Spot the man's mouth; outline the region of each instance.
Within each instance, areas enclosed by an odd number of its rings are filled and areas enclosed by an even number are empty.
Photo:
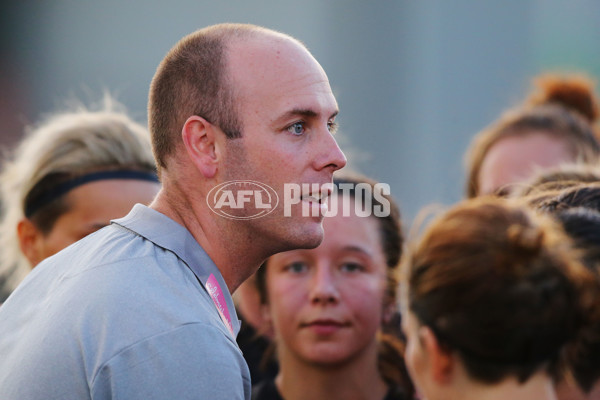
[[[301,196],[301,200],[310,204],[311,209],[319,213],[316,215],[324,215],[328,210],[328,206],[327,201],[330,196],[332,192],[332,188],[325,185],[321,187],[318,191],[308,193]],[[315,212],[311,212],[311,215],[315,216]]]

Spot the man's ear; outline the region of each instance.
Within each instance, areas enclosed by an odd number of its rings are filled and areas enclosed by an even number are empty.
[[[419,337],[429,356],[432,370],[432,376],[435,382],[439,384],[448,384],[452,378],[452,374],[454,369],[454,364],[455,360],[452,352],[441,344],[431,329],[426,326],[419,327]]]
[[[34,224],[29,219],[25,218],[17,224],[17,234],[21,250],[30,263],[32,268],[40,262],[42,261],[42,250],[41,246],[42,234]]]
[[[213,125],[200,116],[191,116],[186,121],[182,130],[182,139],[189,157],[193,163],[204,177],[211,178],[216,175],[220,151],[217,138],[218,129]]]

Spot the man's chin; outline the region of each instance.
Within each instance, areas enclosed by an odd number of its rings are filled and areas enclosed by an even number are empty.
[[[324,233],[323,228],[321,223],[319,222],[309,231],[297,238],[295,248],[312,249],[318,247],[322,242],[324,237]]]
[[[317,247],[322,243],[324,235],[322,234],[317,237],[310,238],[312,239],[308,241],[300,248],[310,249],[313,249]]]

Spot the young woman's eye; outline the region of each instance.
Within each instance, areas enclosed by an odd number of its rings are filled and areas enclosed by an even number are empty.
[[[286,130],[294,135],[298,136],[302,135],[305,131],[305,126],[304,122],[297,122],[286,128],[288,129]]]
[[[298,274],[299,273],[305,272],[308,268],[307,264],[303,262],[293,262],[289,264],[288,264],[285,269],[290,272]]]
[[[365,270],[364,266],[358,263],[354,262],[346,262],[341,265],[341,270],[347,272],[360,272]]]

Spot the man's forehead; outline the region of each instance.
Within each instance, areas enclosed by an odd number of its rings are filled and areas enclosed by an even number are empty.
[[[337,112],[337,103],[329,85],[326,74],[318,63],[302,45],[291,39],[275,37],[267,37],[238,42],[229,48],[230,54],[229,63],[231,83],[236,93],[236,97],[246,103],[250,102],[256,105],[260,101],[262,106],[278,104],[277,110],[271,109],[278,116],[272,115],[274,119],[286,113],[295,112],[300,110],[305,114],[325,114],[330,117]]]
[[[292,108],[288,110],[284,110],[281,114],[276,116],[273,120],[274,123],[280,122],[282,123],[290,119],[297,117],[302,117],[307,119],[314,118],[318,118],[323,115],[320,114],[324,112],[328,114],[323,116],[329,119],[335,118],[339,111],[335,103],[335,107],[328,110],[317,110],[309,107],[305,108]]]
[[[293,39],[269,35],[259,35],[233,41],[228,47],[227,65],[233,81],[242,86],[255,84],[259,86],[265,83],[288,79],[293,80],[304,74],[309,74],[318,71],[322,76],[323,80],[327,80],[326,74],[318,63],[305,47]]]

